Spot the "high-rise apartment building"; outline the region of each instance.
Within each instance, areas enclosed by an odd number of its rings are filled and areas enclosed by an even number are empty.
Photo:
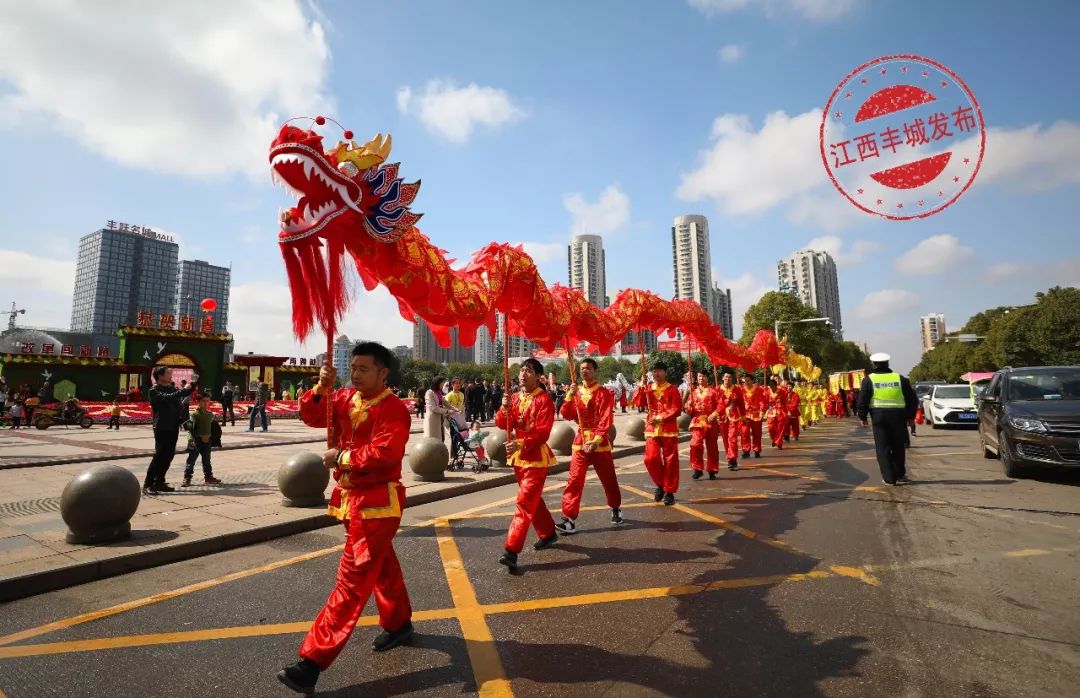
[[[474,346],[464,347],[458,340],[458,328],[450,328],[450,346],[446,348],[440,347],[432,332],[424,320],[418,317],[414,323],[413,340],[413,358],[429,360],[444,364],[453,363],[472,363],[474,359]]]
[[[832,332],[837,339],[842,339],[842,325],[836,264],[832,257],[826,252],[810,250],[800,250],[788,257],[777,262],[779,291],[795,296],[804,303],[817,309],[820,317],[830,318]]]
[[[177,290],[175,314],[179,316],[202,317],[201,302],[208,297],[217,301],[217,307],[213,314],[215,333],[227,333],[231,269],[210,264],[201,260],[180,260],[178,267],[176,285]]]
[[[607,306],[605,259],[602,238],[597,235],[575,235],[568,247],[568,278],[570,287],[580,289],[589,302],[601,308]]]
[[[944,315],[939,313],[934,315],[933,313],[920,317],[922,348],[924,353],[934,348],[937,344],[943,340],[946,334],[946,328]]]
[[[727,339],[734,339],[733,319],[730,289],[722,289],[718,286],[714,284],[711,291],[711,303],[710,316],[714,324],[719,325]]]
[[[501,339],[504,316],[500,313],[496,314],[497,322],[496,333],[493,338],[486,325],[478,328],[476,342],[474,346],[474,362],[481,365],[492,365],[501,363],[502,359],[501,350]]]
[[[712,285],[710,245],[707,219],[700,215],[685,215],[674,218],[672,229],[672,245],[675,298],[680,299],[692,300],[700,304],[708,314],[711,310],[710,294]]]
[[[102,228],[80,238],[72,305],[71,330],[98,333],[114,333],[120,325],[136,325],[139,311],[151,312],[157,319],[161,314],[174,315],[176,311],[177,291],[178,244],[153,233],[146,234],[108,228]]]

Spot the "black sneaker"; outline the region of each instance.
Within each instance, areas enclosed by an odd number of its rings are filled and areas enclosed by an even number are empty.
[[[675,499],[673,493],[666,493],[663,499],[664,505],[669,506],[673,505],[675,503]]]
[[[728,466],[729,470],[734,471],[738,470],[738,463],[736,459],[732,459],[728,461]]]
[[[664,492],[663,487],[657,486],[654,493],[654,501],[658,503],[662,501],[664,497]]]
[[[175,488],[163,481],[158,483],[155,483],[152,487],[155,492],[176,492]]]
[[[695,469],[692,475],[692,479],[697,480],[702,478],[704,473],[700,470]]]
[[[744,451],[742,452],[742,456],[745,460],[746,459],[750,457],[750,451]]]
[[[191,486],[192,480],[189,476],[183,479],[181,486],[182,487],[187,487]]]
[[[307,659],[302,659],[296,663],[288,666],[278,672],[277,677],[282,683],[294,691],[307,695],[313,694],[320,672],[319,667],[313,662]]]
[[[509,551],[505,551],[499,560],[499,563],[506,566],[510,572],[517,572],[517,561],[518,557],[517,554]]]
[[[152,495],[156,494],[152,484],[148,483],[143,485],[142,493],[145,495]]]
[[[537,551],[550,547],[556,543],[558,539],[558,533],[554,533],[547,539],[542,538],[535,542],[532,548]]]
[[[754,452],[754,457],[756,458],[760,458],[761,456],[761,452],[757,451]]]
[[[905,475],[900,477],[896,478],[896,483],[899,484],[910,484],[911,480]]]
[[[617,508],[613,508],[611,511],[611,523],[616,525],[620,525],[624,523],[624,520],[621,515],[621,510]]]
[[[783,438],[784,442],[790,442],[791,438],[790,436],[785,435]]]
[[[384,630],[375,638],[372,644],[373,651],[380,652],[389,650],[402,644],[406,644],[412,639],[414,632],[413,624],[409,621],[399,629],[392,632]]]
[[[715,472],[711,472],[710,470],[709,475],[709,479],[712,480],[716,480],[717,478],[717,473]]]
[[[574,519],[569,519],[564,517],[560,523],[555,526],[557,532],[564,535],[571,535],[577,532],[577,528]]]

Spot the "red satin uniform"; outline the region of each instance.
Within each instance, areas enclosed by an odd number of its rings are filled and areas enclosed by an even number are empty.
[[[690,462],[693,470],[701,471],[707,468],[708,472],[719,472],[718,440],[719,428],[717,421],[718,405],[714,391],[710,386],[693,388],[684,409],[692,417],[691,422]],[[703,462],[703,451],[706,457]]]
[[[755,384],[749,389],[743,387],[744,401],[746,411],[741,426],[741,437],[744,451],[752,451],[760,454],[762,450],[762,421],[765,411],[768,407],[767,389]]]
[[[554,521],[542,497],[548,467],[557,462],[547,442],[554,422],[554,405],[547,391],[538,385],[532,392],[518,391],[510,396],[509,419],[505,408],[500,408],[495,417],[496,426],[505,430],[510,424],[519,449],[508,457],[507,464],[513,467],[519,487],[515,514],[510,524],[505,541],[504,549],[517,555],[522,549],[531,524],[541,539],[548,539],[556,534]]]
[[[788,415],[789,410],[787,402],[788,392],[783,387],[775,390],[770,389],[766,390],[767,406],[766,416],[769,436],[772,443],[778,449],[783,449],[784,437],[787,429]]]
[[[717,397],[720,411],[726,419],[726,423],[720,427],[726,429],[725,446],[725,455],[729,462],[736,461],[739,454],[739,446],[742,421],[746,411],[743,391],[740,386],[732,385],[729,389],[720,384],[715,391]]]
[[[591,464],[603,486],[608,508],[621,508],[621,493],[617,480],[612,457],[612,447],[607,435],[613,423],[614,397],[610,390],[594,382],[590,385],[582,385],[575,391],[573,399],[564,401],[560,411],[564,419],[580,423],[573,444],[569,476],[562,500],[562,515],[569,519],[576,519],[580,511],[581,497],[588,468]],[[587,441],[593,443],[593,450],[587,454],[582,448]]]
[[[406,497],[405,489],[400,482],[402,461],[409,436],[411,416],[406,405],[387,388],[377,395],[366,397],[350,386],[332,393],[333,419],[340,452],[334,476],[337,481],[331,500],[329,513],[343,521],[346,529],[346,538],[334,590],[303,641],[298,654],[326,670],[344,648],[370,596],[374,592],[382,628],[393,633],[411,620],[411,605],[392,542],[398,528]],[[327,421],[326,403],[322,401],[322,390],[307,391],[299,400],[301,418],[308,426],[325,428]]]
[[[682,410],[682,401],[677,387],[664,383],[639,388],[634,395],[633,405],[647,408],[647,414],[645,431],[646,441],[644,460],[646,468],[655,485],[663,489],[665,493],[673,494],[678,491],[679,479],[678,437],[679,433],[677,419]]]
[[[787,428],[787,435],[798,441],[800,435],[801,397],[797,391],[793,390],[789,390],[787,394],[788,415]]]

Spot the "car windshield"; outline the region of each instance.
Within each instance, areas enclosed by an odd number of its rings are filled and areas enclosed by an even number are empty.
[[[933,394],[936,399],[971,399],[971,390],[969,385],[958,385],[956,386],[938,386]]]
[[[1008,401],[1080,400],[1080,369],[1066,371],[1024,374],[1020,373],[1009,376]]]

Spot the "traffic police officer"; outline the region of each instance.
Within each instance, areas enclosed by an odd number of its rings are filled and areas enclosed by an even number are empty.
[[[889,368],[890,355],[882,353],[877,353],[869,357],[873,367],[869,374],[862,381],[856,413],[864,426],[868,426],[868,414],[872,423],[877,458],[883,482],[889,485],[908,482],[905,464],[906,455],[905,446],[908,421],[914,418],[917,406],[917,397],[907,378]]]

